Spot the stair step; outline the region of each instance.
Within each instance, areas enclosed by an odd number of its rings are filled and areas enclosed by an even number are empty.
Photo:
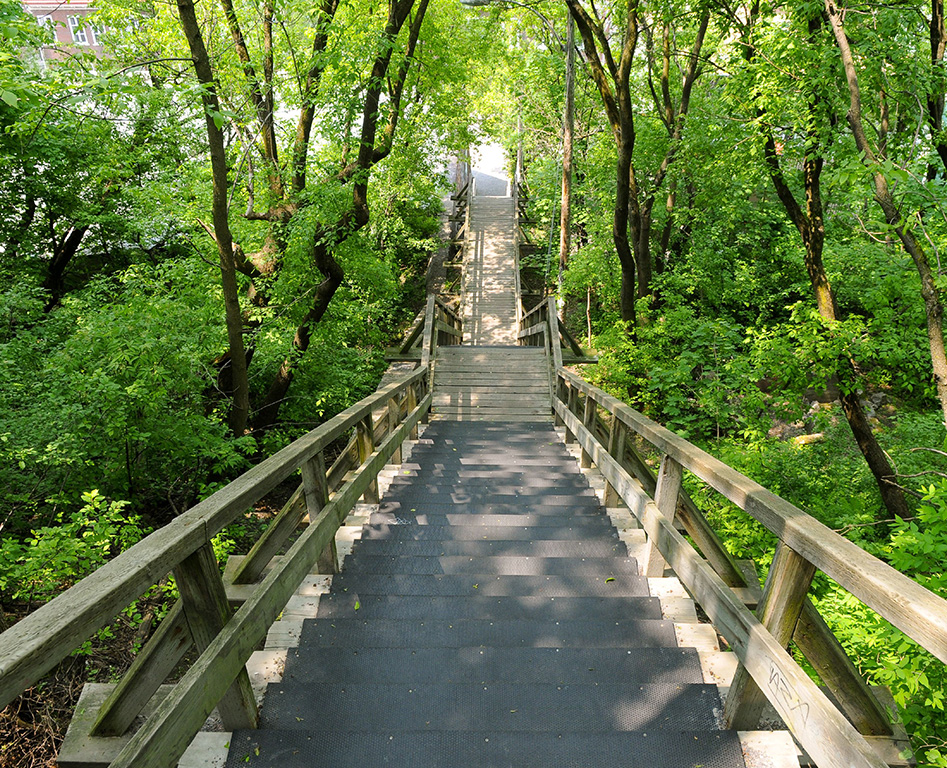
[[[569,526],[581,527],[610,532],[614,530],[610,522],[600,509],[568,509],[568,515],[537,512],[536,505],[530,505],[531,514],[522,514],[522,508],[515,505],[482,505],[483,512],[474,513],[461,511],[453,514],[447,511],[452,508],[448,505],[425,505],[421,506],[403,505],[387,502],[382,505],[384,509],[370,515],[369,524],[435,527],[453,526],[470,528],[476,530],[485,527],[521,527],[525,526],[546,527],[556,529]],[[560,510],[564,507],[547,507],[546,510]],[[496,507],[509,507],[500,511]]]
[[[465,541],[496,541],[500,542],[515,541],[587,541],[592,534],[586,527],[578,525],[557,526],[503,525],[494,526],[446,525],[439,526],[429,525],[398,525],[368,524],[362,530],[361,541],[416,541],[420,542]],[[607,541],[618,540],[618,535],[613,529],[603,529],[599,537],[607,534]]]
[[[355,552],[360,556],[403,557],[411,558],[418,557],[463,557],[486,558],[501,556],[508,557],[553,558],[613,558],[628,559],[627,549],[623,541],[610,539],[571,541],[544,540],[540,541],[523,540],[519,541],[450,540],[432,541],[394,540],[385,541],[361,539],[355,546]]]
[[[510,597],[468,596],[462,602],[451,596],[365,595],[350,591],[346,593],[331,593],[320,597],[317,618],[335,619],[344,618],[365,620],[384,619],[404,620],[445,619],[491,621],[529,620],[534,621],[580,621],[588,619],[603,621],[623,621],[631,618],[657,620],[663,619],[661,601],[654,597],[572,597],[558,598],[527,596]]]
[[[712,768],[743,768],[739,736],[735,731],[701,732],[679,732],[649,728],[642,732],[628,731],[578,733],[571,729],[554,732],[525,734],[521,732],[472,730],[461,732],[412,731],[401,733],[361,731],[356,739],[348,732],[322,733],[315,739],[307,731],[240,731],[234,734],[227,768],[274,766],[281,768],[311,768],[316,765],[337,768],[360,768],[383,765],[392,768],[496,768],[503,766],[522,768],[570,768],[579,766],[601,768],[683,768],[693,766]]]
[[[506,684],[528,684],[543,680],[560,685],[595,684],[604,681],[619,681],[623,684],[702,683],[700,659],[697,651],[687,648],[638,648],[633,651],[611,648],[419,648],[415,649],[358,647],[348,648],[326,647],[310,647],[289,653],[282,679],[293,684],[367,682],[382,684],[414,683],[419,684],[453,683]]]
[[[651,596],[646,580],[630,574],[617,574],[613,577],[588,575],[578,570],[570,576],[547,575],[543,576],[514,576],[489,574],[442,575],[376,574],[345,571],[333,577],[333,592],[349,591],[354,594],[461,596],[480,595],[499,596],[580,597],[628,597]]]
[[[281,730],[303,729],[311,733],[331,731],[426,730],[528,732],[557,732],[574,729],[586,733],[604,733],[612,731],[713,730],[718,726],[714,710],[721,709],[716,686],[701,684],[581,684],[567,685],[545,684],[372,684],[368,683],[336,684],[315,683],[305,686],[270,684],[261,713],[262,726],[278,721]]]
[[[566,576],[579,571],[587,575],[599,575],[605,577],[613,577],[619,574],[638,574],[637,562],[630,558],[607,557],[603,558],[586,557],[573,561],[567,558],[556,557],[504,556],[478,556],[410,557],[361,555],[346,564],[346,571],[353,573],[423,575],[459,575],[468,573],[519,576],[561,575]]]

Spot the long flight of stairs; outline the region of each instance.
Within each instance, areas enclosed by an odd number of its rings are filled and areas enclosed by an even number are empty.
[[[312,620],[305,621],[297,649],[289,651],[282,681],[266,689],[260,731],[234,733],[227,767],[401,766],[486,768],[540,766],[675,768],[744,766],[738,734],[718,729],[721,706],[716,686],[704,683],[698,651],[677,646],[674,623],[662,618],[661,601],[650,596],[649,586],[552,424],[461,423],[433,421],[398,474]]]
[[[515,307],[508,299],[512,258],[506,240],[512,229],[512,200],[490,198],[474,200],[474,234],[481,263],[468,268],[464,347],[440,347],[434,366],[434,412],[419,441],[406,447],[404,464],[386,467],[388,486],[378,506],[357,509],[342,531],[357,531],[353,549],[327,587],[312,576],[271,631],[264,654],[270,666],[257,683],[281,666],[279,648],[288,646],[281,679],[266,686],[259,730],[232,733],[226,767],[350,768],[745,768],[744,755],[757,751],[754,768],[799,765],[791,752],[788,763],[770,760],[737,732],[722,730],[719,685],[733,672],[732,654],[720,654],[712,627],[701,623],[676,578],[644,578],[634,556],[645,544],[628,510],[603,509],[600,484],[567,448],[551,419],[548,363],[540,349],[515,347]]]

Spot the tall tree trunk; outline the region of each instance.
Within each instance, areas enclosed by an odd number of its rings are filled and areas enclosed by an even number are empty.
[[[823,256],[825,234],[823,205],[821,195],[822,150],[816,115],[820,112],[818,95],[812,94],[808,102],[809,125],[803,169],[804,204],[798,203],[783,174],[772,130],[761,123],[764,140],[764,155],[768,171],[778,196],[790,219],[799,231],[804,247],[804,262],[820,317],[831,324],[839,319],[838,306],[824,267]],[[874,478],[888,516],[904,518],[912,515],[903,492],[897,483],[895,473],[872,430],[858,395],[859,378],[852,359],[844,358],[838,361],[835,371],[839,381],[841,404],[854,438]],[[815,16],[809,23],[809,40],[814,43],[821,28],[821,19]],[[747,44],[748,61],[753,59],[753,48]]]
[[[947,355],[943,334],[943,306],[926,253],[910,231],[905,226],[892,194],[878,157],[867,137],[861,115],[861,98],[856,67],[841,15],[833,0],[825,0],[825,6],[833,31],[846,75],[850,99],[848,119],[858,149],[873,178],[875,199],[882,211],[886,222],[897,234],[905,251],[911,256],[921,280],[921,293],[925,308],[927,327],[928,342],[936,388],[945,425],[947,422]]]
[[[216,83],[211,64],[202,36],[192,0],[177,0],[179,16],[191,53],[198,79],[203,85],[202,96],[211,160],[213,183],[213,229],[219,255],[228,339],[231,355],[233,398],[228,420],[229,427],[236,436],[245,433],[249,412],[249,390],[243,334],[243,323],[238,294],[232,236],[228,218],[228,198],[227,161],[223,132],[214,119],[220,112]]]
[[[574,93],[575,57],[574,20],[570,14],[567,19],[565,87],[565,100],[563,122],[561,197],[560,216],[559,266],[557,283],[561,302],[563,276],[568,262],[570,247],[571,196],[574,120]]]
[[[63,281],[65,270],[77,252],[88,229],[88,225],[76,227],[71,227],[54,247],[52,258],[47,269],[47,273],[42,287],[50,293],[44,309],[47,313],[57,306],[63,294],[64,285]]]

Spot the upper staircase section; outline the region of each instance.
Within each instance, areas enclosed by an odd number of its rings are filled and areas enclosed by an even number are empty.
[[[468,252],[464,264],[464,296],[463,301],[464,345],[513,345],[517,344],[516,246],[514,234],[515,222],[514,201],[512,197],[487,197],[473,196],[470,208],[470,223],[468,231]]]

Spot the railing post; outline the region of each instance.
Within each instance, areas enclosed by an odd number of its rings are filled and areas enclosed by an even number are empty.
[[[306,513],[307,507],[302,485],[300,485],[269,525],[264,533],[253,546],[233,573],[233,584],[251,584],[257,581],[267,565],[299,525]]]
[[[583,424],[592,434],[595,438],[595,430],[597,414],[595,401],[591,394],[587,394],[585,398],[583,417]],[[591,455],[583,448],[581,452],[580,463],[581,468],[587,468],[591,467],[592,463]]]
[[[179,599],[161,622],[154,634],[136,656],[134,662],[102,706],[89,735],[97,737],[121,736],[126,732],[155,692],[177,665],[191,646],[192,640],[184,616],[182,603]]]
[[[781,647],[787,647],[791,639],[815,572],[816,567],[781,541],[777,545],[773,562],[768,575],[757,615],[763,625]],[[767,698],[743,664],[739,664],[725,703],[724,714],[728,727],[735,730],[754,730],[758,727],[761,714]]]
[[[357,426],[359,460],[360,464],[365,463],[374,451],[374,432],[371,412]],[[379,499],[379,494],[377,478],[374,478],[364,494],[363,499],[366,503],[373,504],[378,503]]]
[[[174,568],[175,579],[183,602],[185,616],[190,633],[199,652],[203,652],[213,641],[230,618],[231,612],[220,570],[210,542],[209,541]],[[256,729],[258,720],[257,707],[248,674],[244,666],[217,705],[225,730]]]
[[[389,398],[387,406],[388,434],[393,434],[397,429],[400,422],[400,404],[396,395],[395,397]],[[401,444],[400,443],[391,458],[391,462],[400,465],[403,461]]]
[[[625,433],[626,431],[622,423],[615,414],[612,414],[610,421],[607,452],[622,465],[622,455],[624,451]],[[606,508],[618,506],[621,502],[620,496],[615,488],[610,482],[606,481],[604,500],[604,505]]]
[[[406,405],[407,413],[411,414],[417,407],[418,402],[416,384],[412,383],[407,387],[406,396]],[[416,440],[419,438],[417,423],[411,429],[409,435],[409,439]]]
[[[301,466],[302,480],[302,486],[306,507],[311,521],[315,520],[329,500],[329,491],[324,456],[321,450]],[[317,572],[325,574],[337,573],[339,569],[336,542],[333,536],[317,560]]]
[[[566,402],[567,408],[571,413],[576,414],[578,399],[578,389],[570,384],[567,384],[568,388],[568,396]],[[565,443],[570,444],[576,442],[576,437],[571,431],[568,426],[566,426]]]
[[[667,519],[673,523],[676,513],[682,485],[682,466],[669,456],[665,455],[662,460],[657,480],[655,495],[655,503],[659,510]],[[662,577],[666,564],[657,547],[655,542],[651,541],[648,546],[647,559],[644,569],[645,574],[649,577]]]

